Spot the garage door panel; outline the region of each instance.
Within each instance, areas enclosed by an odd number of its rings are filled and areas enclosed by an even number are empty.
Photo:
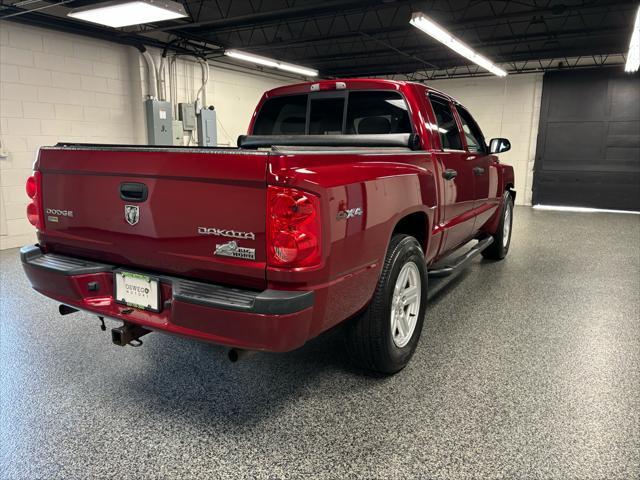
[[[606,152],[607,169],[610,171],[617,172],[640,173],[640,166],[637,160],[640,156],[640,147],[635,148],[611,146],[613,147],[607,147]]]
[[[640,174],[628,174],[622,175],[611,172],[584,172],[578,176],[571,172],[556,172],[537,173],[538,194],[547,200],[543,204],[624,210],[628,209],[629,205],[640,205]]]
[[[636,76],[628,76],[627,78],[615,79],[611,82],[611,105],[610,118],[613,120],[640,120],[640,108],[637,107],[640,105],[640,82]]]
[[[550,121],[565,120],[577,120],[600,119],[606,114],[606,94],[607,84],[606,79],[602,79],[590,80],[587,78],[577,76],[572,78],[563,78],[559,77],[552,85],[554,102],[549,105],[548,117]],[[582,101],[576,102],[572,92],[578,89],[581,93]]]
[[[622,147],[640,147],[640,121],[631,121],[627,122],[619,121],[615,122],[609,122],[609,125],[607,139],[607,145],[614,145]]]
[[[552,167],[557,169],[574,168],[580,165],[588,165],[602,157],[602,139],[606,125],[602,122],[583,123],[579,122],[549,122],[544,146],[545,151],[553,152],[553,157],[546,157],[544,162],[551,162]]]
[[[640,85],[637,76],[629,76],[619,69],[601,69],[545,73],[533,186],[533,204],[559,205],[640,211]]]

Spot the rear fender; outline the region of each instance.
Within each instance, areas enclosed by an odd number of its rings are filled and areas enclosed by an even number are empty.
[[[312,337],[362,310],[372,298],[391,236],[398,222],[408,215],[419,212],[427,217],[427,225],[433,225],[437,198],[436,185],[430,153],[381,150],[341,154],[328,150],[311,153],[296,151],[294,155],[271,155],[267,183],[297,188],[317,194],[321,200],[322,228],[322,262],[318,267],[294,269],[267,268],[267,280],[270,288],[298,288],[316,291]],[[340,213],[352,209],[361,209],[359,214],[346,218]]]

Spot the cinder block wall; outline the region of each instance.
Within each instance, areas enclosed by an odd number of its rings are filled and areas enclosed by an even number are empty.
[[[487,140],[494,137],[507,137],[511,142],[512,150],[500,155],[501,161],[513,165],[516,178],[517,204],[531,205],[533,171],[541,101],[543,73],[537,74],[509,75],[503,78],[495,77],[485,77],[437,80],[428,82],[428,84],[453,96],[468,109],[478,122]]]
[[[27,202],[24,186],[40,146],[54,144],[60,141],[104,143],[147,143],[142,107],[146,92],[146,64],[136,49],[108,42],[7,22],[0,22],[0,136],[4,157],[0,157],[0,249],[18,247],[35,241],[34,229],[26,219],[25,211]],[[234,145],[238,135],[245,132],[255,105],[263,91],[297,80],[276,75],[255,73],[240,68],[233,70],[221,67],[212,67],[207,102],[216,106],[219,117],[219,141]],[[179,101],[191,101],[200,85],[200,67],[193,62],[180,60],[179,66]]]
[[[130,48],[102,41],[6,22],[0,22],[0,133],[3,151],[7,156],[0,159],[0,186],[2,197],[0,248],[10,248],[33,242],[35,238],[34,229],[25,219],[25,210],[27,202],[24,186],[39,147],[61,141],[115,143],[138,143],[144,139],[144,127],[133,123],[132,106],[140,102],[140,92],[135,90],[132,76],[138,76],[137,59]]]

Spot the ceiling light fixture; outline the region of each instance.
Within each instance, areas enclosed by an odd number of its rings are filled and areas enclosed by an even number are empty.
[[[275,60],[260,56],[235,50],[225,50],[224,55],[240,60],[256,64],[279,69],[306,76],[310,76],[313,77],[318,75],[318,71],[313,69]]]
[[[414,12],[409,24],[411,24],[466,58],[492,73],[498,76],[503,77],[507,75],[506,71],[498,67],[486,58],[480,55],[464,43],[455,37],[424,14],[420,12]]]
[[[628,52],[625,68],[625,72],[637,72],[640,68],[640,7],[639,7],[635,17],[635,21]]]
[[[181,3],[168,0],[115,0],[91,5],[73,10],[66,15],[73,18],[116,28],[187,17],[184,7]]]

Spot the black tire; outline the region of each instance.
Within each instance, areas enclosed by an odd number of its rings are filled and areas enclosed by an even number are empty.
[[[422,331],[427,300],[427,272],[423,253],[419,243],[415,238],[407,235],[394,235],[391,240],[373,298],[365,311],[345,324],[345,335],[348,354],[358,366],[380,373],[393,374],[404,368],[414,353]],[[404,270],[411,270],[412,279],[420,279],[420,296],[416,324],[406,345],[398,347],[394,338],[398,332],[392,333],[391,315],[394,290],[401,270],[407,263],[412,263],[417,267],[417,271],[410,265]],[[408,331],[404,339],[409,338]]]
[[[509,191],[505,191],[503,196],[502,207],[500,218],[496,233],[493,236],[494,242],[482,252],[483,258],[494,260],[502,260],[507,254],[510,246],[513,217],[513,200]],[[509,226],[506,241],[505,240],[505,221],[509,221]]]

